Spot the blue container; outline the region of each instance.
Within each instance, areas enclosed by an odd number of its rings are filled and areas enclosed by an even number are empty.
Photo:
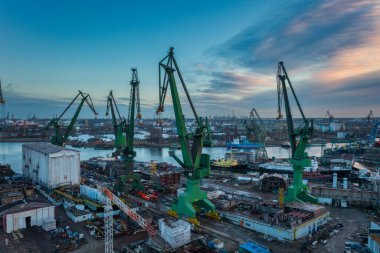
[[[244,244],[242,244],[241,243],[240,248],[243,252],[256,253],[271,253],[271,250],[268,248],[262,245],[257,244],[257,243],[252,242],[248,242]]]

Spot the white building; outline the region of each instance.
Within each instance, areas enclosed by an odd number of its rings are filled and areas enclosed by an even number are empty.
[[[51,188],[56,188],[65,185],[74,185],[80,183],[80,152],[75,150],[65,148],[48,143],[41,143],[33,143],[23,144],[23,153],[22,164],[23,174],[33,180],[34,182],[39,183]]]
[[[33,226],[43,226],[47,222],[55,221],[55,206],[49,203],[35,202],[23,202],[21,203],[16,203],[2,212],[2,223],[4,232],[9,233],[16,230],[26,228]]]

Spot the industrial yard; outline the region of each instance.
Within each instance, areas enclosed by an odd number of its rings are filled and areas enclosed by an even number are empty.
[[[32,141],[18,145],[21,163],[17,173],[7,164],[1,165],[1,193],[2,239],[6,246],[2,251],[33,252],[241,252],[337,252],[353,250],[370,253],[369,241],[376,240],[376,225],[379,220],[380,191],[377,168],[379,159],[374,150],[378,149],[378,121],[370,114],[362,119],[336,119],[327,111],[326,118],[316,119],[316,131],[306,117],[294,120],[289,110],[289,96],[280,97],[278,111],[281,116],[281,102],[286,103],[286,121],[261,118],[254,107],[247,117],[242,119],[224,118],[199,119],[194,107],[195,120],[184,120],[181,116],[182,106],[178,99],[176,80],[168,67],[177,65],[172,48],[160,63],[165,76],[160,86],[160,104],[156,112],[160,115],[164,110],[166,91],[170,86],[176,117],[175,121],[159,117],[158,121],[151,121],[151,127],[156,128],[161,137],[154,141],[148,121],[142,123],[138,91],[139,81],[136,69],[132,69],[129,118],[125,120],[120,116],[118,106],[112,92],[108,95],[107,113],[111,112],[113,129],[103,128],[110,144],[93,146],[89,143],[100,143],[101,138],[74,138],[70,136],[91,136],[94,126],[82,127],[78,122],[80,110],[85,103],[97,114],[89,94],[79,92],[67,108],[75,104],[76,99],[82,99],[74,116],[67,124],[61,125],[66,109],[60,116],[32,127],[35,133],[41,132],[41,140],[28,136]],[[148,162],[140,161],[136,151],[139,145],[148,145],[155,142],[165,147],[171,160],[164,162],[152,159]],[[293,87],[281,61],[278,66],[278,94],[284,94],[288,86]],[[8,120],[3,122],[2,135],[17,141],[25,141],[12,134],[14,121]],[[94,156],[87,159],[80,158],[84,148],[108,152],[106,156]],[[286,153],[285,157],[274,157],[273,148]],[[144,131],[147,136],[142,140],[134,137]],[[222,150],[218,158],[212,149]],[[286,126],[288,136],[278,126]],[[314,153],[310,157],[305,150]],[[300,105],[298,109],[304,115]]]
[[[5,1],[0,2],[0,29],[3,38],[0,44],[0,229],[0,252],[39,253],[231,253],[380,253],[380,147],[379,60],[379,4],[371,1],[306,2],[302,1],[177,1],[117,2],[106,5],[100,1],[86,2],[29,3],[23,0],[18,5]]]

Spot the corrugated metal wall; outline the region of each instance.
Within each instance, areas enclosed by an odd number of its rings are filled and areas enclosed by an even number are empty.
[[[44,220],[51,218],[55,218],[55,216],[54,205],[49,207],[37,208],[37,209],[16,213],[11,214],[7,214],[5,218],[5,222],[6,226],[5,225],[4,229],[6,233],[10,233],[15,230],[20,229],[26,228],[26,219],[27,217],[31,217],[31,226],[38,225],[36,226],[40,226],[42,225]]]
[[[48,182],[49,180],[49,184],[53,187],[57,187],[61,185],[72,184],[80,184],[80,160],[79,153],[74,151],[64,150],[54,154],[49,155],[49,162],[50,172]]]
[[[68,150],[64,150],[51,154],[45,154],[31,149],[27,147],[23,146],[23,156],[22,167],[24,175],[31,178],[34,182],[38,182],[52,188],[56,188],[63,185],[80,184],[80,156],[79,152]]]

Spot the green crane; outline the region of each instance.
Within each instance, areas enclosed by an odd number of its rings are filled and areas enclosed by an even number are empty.
[[[107,99],[107,105],[106,116],[110,115],[109,114],[109,111],[111,111],[111,115],[112,119],[115,138],[115,148],[116,150],[114,154],[116,156],[121,155],[123,151],[126,147],[126,123],[125,119],[121,117],[120,113],[113,95],[113,94],[112,90],[110,92]]]
[[[79,90],[78,94],[77,95],[66,108],[59,117],[56,117],[51,120],[45,128],[45,130],[47,130],[52,126],[54,127],[55,131],[55,135],[51,137],[51,143],[55,145],[61,146],[65,146],[66,143],[69,136],[69,135],[73,129],[78,117],[81,110],[85,102],[87,103],[87,104],[95,115],[96,117],[97,113],[98,112],[96,112],[91,98],[89,94],[85,93],[84,93]],[[81,98],[81,101],[74,115],[66,129],[64,133],[62,134],[60,133],[60,129],[61,127],[59,123],[59,122],[63,116],[74,103],[78,98]]]
[[[278,66],[277,79],[278,101],[278,118],[282,118],[281,110],[282,106],[282,101],[284,101],[289,139],[292,153],[292,157],[290,161],[293,166],[293,183],[288,189],[287,194],[285,197],[285,202],[299,201],[306,202],[317,203],[317,199],[309,194],[307,187],[303,182],[303,173],[304,167],[308,167],[312,165],[308,155],[305,151],[307,143],[313,132],[313,122],[306,119],[285,68],[283,62],[279,62]],[[295,129],[287,90],[286,81],[290,88],[302,117],[303,123],[299,128]]]
[[[244,121],[243,124],[245,126],[248,138],[251,139],[255,138],[253,139],[259,144],[261,144],[257,150],[260,154],[261,157],[267,158],[267,154],[265,146],[267,136],[267,132],[265,124],[255,108],[251,109],[249,119]]]
[[[174,154],[174,150],[169,153],[180,165],[183,169],[187,178],[186,187],[186,191],[180,194],[173,204],[172,209],[176,215],[194,220],[197,210],[203,210],[209,214],[215,212],[215,206],[208,200],[205,192],[200,189],[201,179],[210,175],[210,155],[202,153],[202,149],[203,143],[207,130],[205,126],[197,115],[193,104],[174,56],[173,48],[170,48],[168,55],[159,62],[159,105],[157,110],[157,114],[161,114],[164,110],[164,104],[168,88],[170,87],[176,121],[176,126],[178,133],[182,156],[182,160]],[[193,113],[197,122],[197,127],[193,133],[188,133],[185,124],[185,120],[176,83],[175,71],[184,89]]]
[[[139,85],[138,73],[136,68],[132,68],[132,78],[130,83],[131,87],[130,94],[130,99],[128,117],[126,127],[126,145],[122,153],[122,158],[126,163],[126,175],[119,177],[124,190],[129,191],[133,189],[139,190],[143,189],[140,176],[137,174],[133,173],[134,167],[134,158],[136,157],[136,153],[134,150],[133,140],[134,138],[135,116],[139,120],[142,118],[140,106]],[[125,184],[128,182],[130,184]]]

